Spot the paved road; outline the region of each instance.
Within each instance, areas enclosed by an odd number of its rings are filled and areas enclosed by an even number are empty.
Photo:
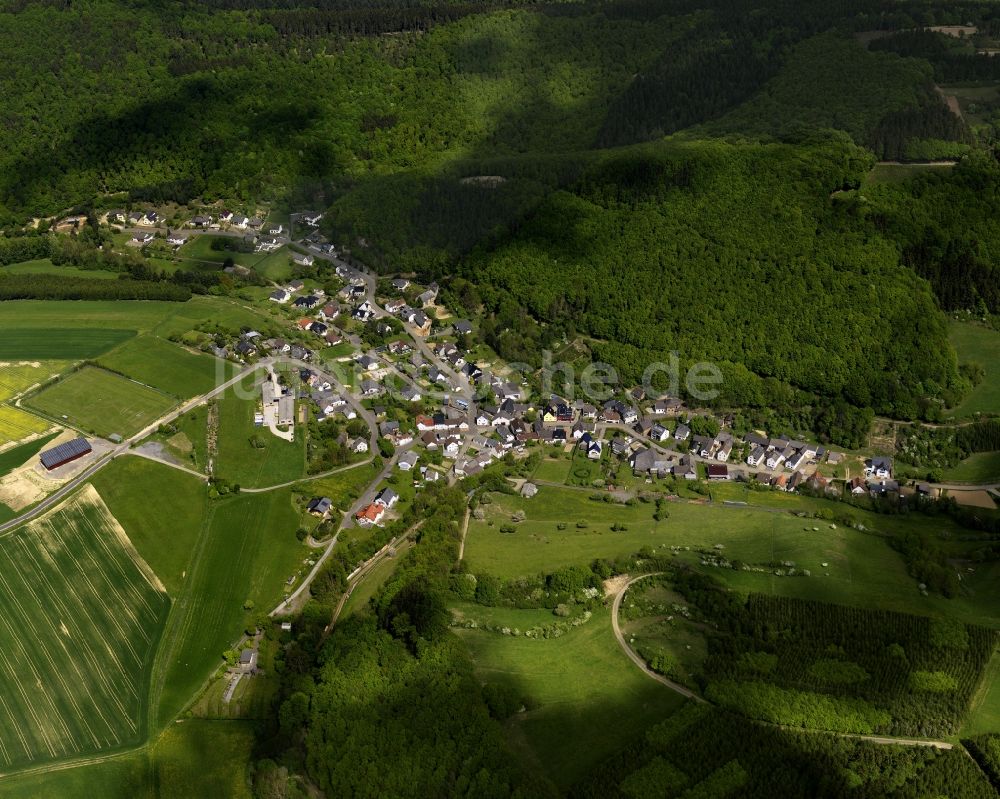
[[[637,655],[625,640],[619,624],[619,611],[621,603],[629,587],[640,580],[654,576],[661,573],[651,573],[637,576],[630,579],[614,598],[611,613],[613,632],[620,646],[629,659],[643,671],[646,675],[685,697],[699,703],[705,703],[704,699],[686,687],[668,679],[649,668],[645,661]]]
[[[56,504],[89,479],[98,471],[119,456],[129,451],[130,447],[155,431],[162,425],[170,423],[183,414],[223,392],[249,374],[272,363],[274,359],[265,359],[245,369],[229,380],[221,384],[211,391],[192,399],[166,414],[107,453],[32,508],[24,513],[0,526],[1,535],[40,515]]]

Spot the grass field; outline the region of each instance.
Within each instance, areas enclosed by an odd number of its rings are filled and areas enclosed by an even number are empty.
[[[92,488],[86,488],[60,507],[0,541],[0,681],[0,761],[6,769],[142,743],[145,734],[146,682],[169,602],[160,583],[129,542],[124,532]]]
[[[945,164],[940,165],[910,164],[902,163],[900,164],[877,164],[865,180],[865,184],[894,183],[903,183],[920,174],[933,170],[945,175],[953,167]]]
[[[564,484],[569,476],[570,469],[573,464],[571,460],[561,456],[555,459],[546,457],[540,460],[533,475],[533,479],[542,480],[555,483]]]
[[[38,453],[49,442],[58,435],[58,431],[24,444],[0,452],[0,477],[24,464]]]
[[[169,411],[176,403],[173,398],[155,389],[144,386],[108,371],[94,367],[87,366],[71,374],[25,401],[25,405],[88,432],[104,437],[117,433],[125,437],[133,435]]]
[[[105,270],[90,270],[69,266],[53,264],[50,259],[39,259],[5,266],[0,271],[13,274],[43,274],[94,279],[115,279],[119,278],[119,273]]]
[[[99,365],[179,398],[186,399],[208,392],[233,374],[234,365],[205,354],[191,352],[178,345],[152,335],[146,334],[130,340],[98,359]]]
[[[246,776],[254,740],[252,723],[190,719],[170,728],[146,748],[108,761],[57,771],[0,779],[0,793],[7,799],[36,799],[40,797],[57,797],[61,799],[190,799],[194,797],[216,797],[230,799],[250,799],[251,795]]]
[[[985,379],[955,408],[949,411],[957,417],[970,416],[976,413],[1000,413],[1000,333],[984,326],[970,323],[952,322],[949,329],[949,339],[958,352],[959,363],[976,362],[986,370]]]
[[[976,453],[953,467],[943,471],[942,476],[945,481],[964,482],[980,484],[985,483],[1000,482],[1000,452],[986,452],[984,453]]]
[[[256,495],[247,495],[214,502],[209,509],[207,528],[200,537],[182,590],[172,609],[164,638],[165,644],[154,671],[154,696],[159,696],[157,724],[166,724],[192,700],[212,673],[222,665],[222,653],[233,644],[251,619],[277,605],[284,595],[287,578],[296,572],[310,551],[295,538],[298,521],[288,489]],[[247,599],[255,603],[252,611],[243,610]]]
[[[136,549],[162,581],[171,597],[178,596],[186,582],[184,577],[201,533],[208,503],[206,486],[195,477],[158,463],[137,457],[123,457],[117,459],[96,474],[91,481],[106,504],[125,530]]]
[[[692,547],[675,556],[684,561],[698,562],[697,549],[723,544],[725,556],[761,567],[762,571],[715,569],[711,572],[737,589],[932,615],[943,613],[976,623],[1000,628],[1000,564],[981,564],[962,581],[968,593],[953,600],[921,595],[900,556],[881,536],[814,519],[802,519],[787,511],[812,511],[824,505],[836,512],[847,513],[870,529],[889,536],[910,529],[936,534],[941,531],[955,533],[958,529],[943,519],[912,514],[896,517],[875,515],[834,502],[789,496],[784,509],[699,504],[680,502],[668,504],[669,518],[657,523],[652,517],[654,506],[641,503],[631,507],[592,501],[589,491],[543,486],[533,499],[494,494],[485,521],[471,521],[464,554],[471,570],[509,577],[538,574],[574,564],[585,565],[595,559],[630,556],[645,545],[669,555],[671,546]],[[810,577],[777,577],[765,564],[787,560],[812,573]],[[499,529],[517,509],[526,511],[526,521],[514,525],[515,534],[500,534]],[[625,532],[611,532],[614,523],[627,525]],[[578,520],[588,523],[585,529],[576,528]]]
[[[305,476],[305,428],[296,424],[295,442],[288,442],[273,435],[265,428],[254,427],[253,417],[259,403],[252,376],[241,381],[242,390],[229,389],[219,399],[219,423],[217,475],[245,487],[263,487],[299,479]],[[265,444],[264,448],[256,448],[250,442],[256,434]]]
[[[609,609],[598,610],[588,622],[555,639],[541,640],[509,637],[478,630],[455,629],[468,646],[480,676],[484,681],[511,684],[527,701],[528,712],[517,714],[508,723],[509,738],[516,752],[551,776],[558,786],[565,789],[606,758],[643,734],[647,727],[674,712],[685,700],[641,673],[619,648],[611,629]],[[528,616],[538,611],[510,611]],[[521,628],[532,626],[527,617]]]
[[[17,408],[6,405],[0,405],[0,445],[6,444],[10,442],[19,441],[30,435],[42,433],[51,428],[52,424],[46,420]]]
[[[972,699],[971,711],[961,731],[962,738],[970,737],[986,733],[1000,733],[1000,652],[995,652],[987,668],[980,693]]]
[[[254,269],[265,278],[280,283],[291,278],[292,274],[291,253],[287,247],[283,247],[267,255],[254,264]]]
[[[377,474],[371,464],[362,464],[354,468],[323,478],[304,481],[295,488],[313,496],[323,496],[328,497],[332,500],[334,507],[346,510]]]
[[[64,371],[68,364],[64,361],[18,361],[0,364],[0,401],[5,401],[33,386],[43,383]]]

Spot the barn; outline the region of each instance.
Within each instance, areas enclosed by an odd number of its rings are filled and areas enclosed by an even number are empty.
[[[86,439],[81,437],[67,442],[41,453],[40,459],[43,466],[50,471],[92,452],[92,448]]]

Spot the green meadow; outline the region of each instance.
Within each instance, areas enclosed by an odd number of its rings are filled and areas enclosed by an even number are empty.
[[[207,392],[233,374],[234,365],[205,354],[192,352],[178,345],[152,335],[147,334],[129,340],[97,360],[99,365],[184,400]]]
[[[50,259],[46,258],[12,264],[3,267],[1,272],[20,275],[31,274],[53,275],[94,279],[118,279],[120,273],[98,269],[84,269],[67,265],[54,265]]]
[[[966,593],[952,600],[922,595],[899,554],[889,544],[888,537],[912,529],[953,535],[958,531],[948,520],[912,514],[897,517],[877,515],[831,501],[776,494],[783,507],[727,505],[679,501],[663,505],[669,516],[658,522],[652,518],[656,507],[650,502],[627,506],[590,500],[591,491],[542,485],[535,498],[493,494],[484,521],[471,520],[464,553],[471,572],[479,571],[507,578],[551,572],[566,565],[587,565],[595,559],[627,557],[648,546],[659,554],[698,564],[703,558],[696,550],[718,552],[749,565],[753,571],[712,568],[712,573],[741,592],[752,591],[930,615],[945,613],[972,622],[1000,628],[1000,564],[980,564],[962,580]],[[838,523],[794,515],[823,508],[847,515],[866,528],[864,532]],[[797,569],[810,571],[810,576],[777,576],[768,564],[793,563]],[[513,523],[510,518],[520,509],[527,515],[523,522]],[[514,533],[500,533],[501,526],[513,526]],[[625,531],[612,532],[611,525],[625,525]]]
[[[34,799],[45,796],[72,799],[83,797],[106,799],[192,799],[196,797],[225,797],[229,799],[252,799],[246,778],[254,740],[253,725],[247,722],[188,719],[169,728],[146,747],[105,761],[52,771],[0,778],[0,793],[9,799]]]
[[[970,416],[977,413],[1000,414],[1000,333],[982,325],[963,322],[952,322],[949,329],[949,337],[958,354],[959,363],[976,362],[986,370],[985,378],[961,403],[949,411],[957,417]]]
[[[557,638],[542,640],[506,636],[492,632],[455,628],[470,651],[478,675],[483,682],[508,685],[524,699],[526,711],[514,715],[507,723],[508,739],[516,753],[545,770],[560,788],[566,789],[602,761],[641,736],[647,727],[676,711],[685,700],[643,674],[628,659],[613,637],[609,608],[601,608],[587,622]],[[539,611],[508,611],[514,626],[531,627]],[[520,625],[515,624],[520,616],[525,617]]]
[[[103,437],[116,433],[126,437],[133,435],[168,412],[177,403],[174,398],[158,390],[135,382],[115,373],[92,366],[85,366],[43,389],[25,401],[25,405],[55,419],[59,419],[84,431]]]
[[[222,655],[239,637],[246,625],[260,613],[270,611],[284,597],[287,578],[295,574],[310,551],[294,537],[299,519],[286,489],[257,495],[246,495],[215,501],[210,505],[206,525],[196,544],[183,587],[178,594],[167,623],[163,646],[154,669],[153,695],[156,700],[156,720],[159,725],[166,724],[194,699],[209,679],[223,664]],[[253,606],[249,610],[243,606],[249,601]]]

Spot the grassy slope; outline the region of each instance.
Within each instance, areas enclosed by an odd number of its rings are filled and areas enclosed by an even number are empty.
[[[952,322],[949,330],[951,342],[957,351],[960,363],[972,361],[981,365],[986,371],[985,379],[951,412],[957,417],[968,416],[978,413],[1000,413],[1000,333],[981,325],[966,323]]]
[[[613,637],[608,609],[595,613],[590,621],[557,639],[541,640],[508,637],[481,631],[459,630],[459,634],[469,647],[482,679],[512,684],[529,701],[529,711],[514,716],[508,724],[515,750],[538,764],[561,787],[566,788],[651,725],[680,707],[683,699],[642,674],[628,660]],[[531,615],[535,611],[511,611]]]
[[[994,482],[1000,482],[1000,452],[985,452],[972,455],[952,468],[943,471],[942,476],[945,481],[963,482],[980,484]]]
[[[631,554],[644,546],[707,548],[723,543],[727,557],[755,564],[789,560],[812,572],[812,577],[779,577],[769,573],[723,570],[712,572],[737,589],[927,614],[946,613],[973,622],[1000,628],[1000,566],[981,566],[963,582],[971,594],[952,600],[921,596],[900,557],[883,537],[823,522],[761,507],[740,507],[675,503],[668,505],[669,518],[658,523],[652,519],[653,505],[644,504],[628,507],[591,501],[588,491],[544,486],[533,500],[495,495],[485,522],[471,521],[465,552],[471,570],[509,577],[547,572],[569,564],[585,564],[598,557],[614,558]],[[906,517],[878,516],[832,502],[788,497],[786,510],[813,510],[823,505],[837,512],[847,512],[871,529],[890,535],[908,529],[924,529],[931,533],[953,529],[946,521],[912,514]],[[500,534],[499,529],[516,509],[525,509],[526,521],[515,525],[515,534]],[[613,523],[625,523],[628,531],[615,533],[609,530]],[[681,552],[678,558],[697,561],[696,552]],[[587,529],[576,529],[578,520],[587,520]],[[559,522],[566,522],[567,530],[556,529]]]
[[[963,738],[969,737],[989,732],[1000,733],[1000,653],[995,653],[989,665],[979,694],[975,696],[971,704],[971,711],[961,731]]]
[[[183,399],[208,392],[232,373],[232,365],[208,355],[190,352],[175,344],[151,335],[144,335],[128,341],[100,358],[98,364],[126,375],[131,378]]]
[[[55,418],[65,417],[68,423],[103,437],[116,433],[126,437],[135,433],[167,412],[175,403],[173,398],[157,390],[143,386],[111,372],[93,367],[84,367],[31,397],[25,404]]]
[[[202,528],[202,521],[207,509],[207,490],[197,478],[161,464],[137,457],[117,459],[94,476],[91,482],[127,532],[133,544],[163,583],[171,596],[177,596],[185,582],[184,576]]]
[[[307,551],[295,538],[297,519],[287,489],[254,496],[246,495],[216,502],[210,509],[208,528],[201,537],[185,588],[173,608],[154,677],[154,696],[159,696],[158,722],[165,725],[191,700],[202,685],[222,663],[221,655],[238,638],[245,625],[256,613],[269,610],[281,600],[286,577],[293,573]],[[245,611],[243,605],[248,598],[256,605],[252,612]]]

